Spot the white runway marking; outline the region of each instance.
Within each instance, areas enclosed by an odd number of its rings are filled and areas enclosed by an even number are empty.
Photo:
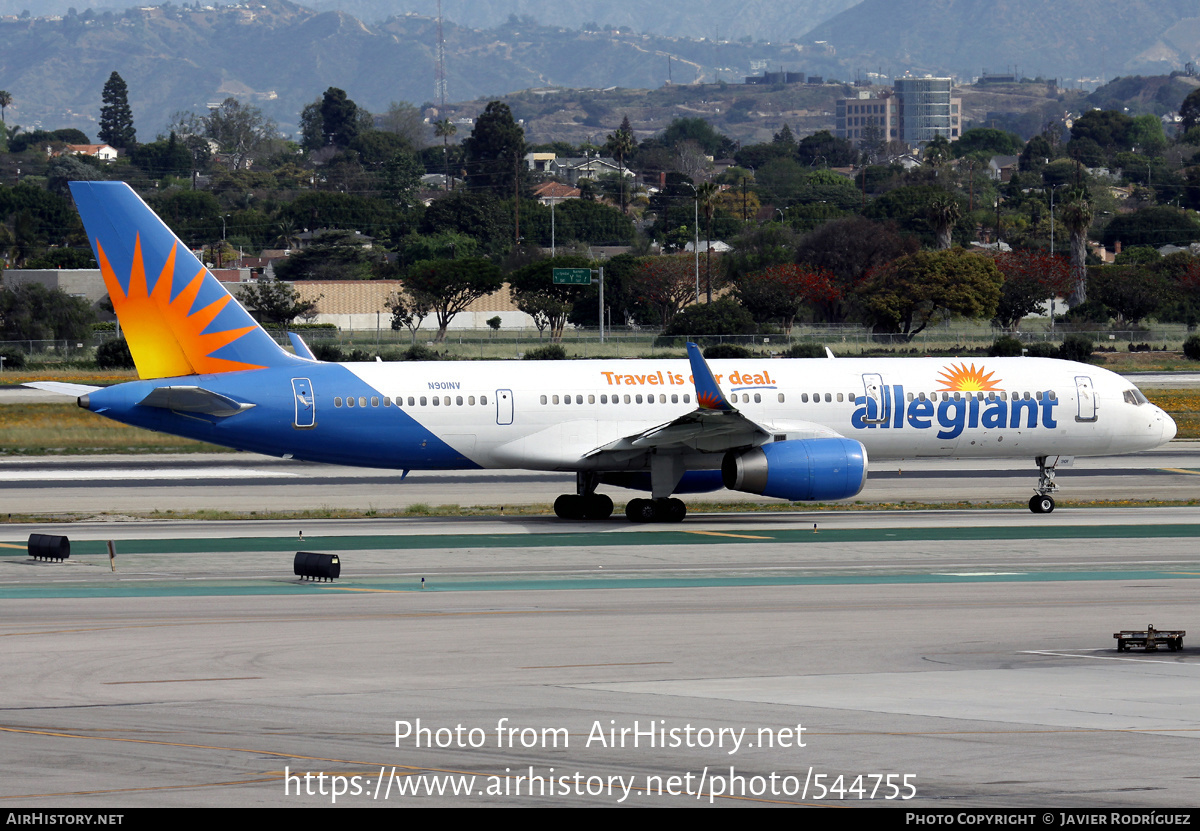
[[[112,469],[67,470],[59,469],[31,470],[5,470],[0,466],[0,481],[68,481],[166,479],[259,478],[303,478],[301,474],[274,470],[234,467],[174,468]]]

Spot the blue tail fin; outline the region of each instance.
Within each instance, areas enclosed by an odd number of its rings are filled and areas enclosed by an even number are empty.
[[[300,360],[280,347],[127,184],[120,182],[70,182],[70,188],[140,377],[146,379],[238,371],[294,363]]]

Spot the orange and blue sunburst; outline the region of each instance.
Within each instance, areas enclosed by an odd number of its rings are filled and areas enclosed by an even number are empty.
[[[111,300],[141,378],[147,379],[248,370],[294,362],[295,358],[281,349],[159,218],[126,184],[119,182],[71,182],[71,190],[84,225],[87,230]]]
[[[989,372],[985,374],[985,368],[981,365],[977,370],[973,362],[968,368],[964,362],[957,365],[952,364],[941,372],[939,381],[942,385],[942,391],[998,391],[1002,389],[999,385],[999,379],[993,380],[994,373]]]
[[[227,292],[193,311],[193,307],[207,272],[203,267],[187,280],[182,289],[172,298],[177,248],[173,245],[151,289],[148,282],[139,234],[135,240],[129,277],[123,288],[100,241],[96,239],[96,252],[105,283],[141,378],[155,378],[214,373],[260,368],[255,364],[215,357],[215,353],[254,329],[253,325],[210,332],[206,331],[218,314],[233,299]]]

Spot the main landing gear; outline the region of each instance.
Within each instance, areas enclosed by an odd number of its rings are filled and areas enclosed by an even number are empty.
[[[607,519],[612,515],[614,508],[613,500],[605,494],[597,494],[595,490],[600,481],[595,473],[578,472],[577,477],[577,494],[561,494],[554,502],[555,515],[564,519],[600,520]]]
[[[579,472],[577,476],[577,494],[562,494],[554,501],[554,511],[558,518],[580,520],[598,520],[609,519],[615,507],[611,498],[595,491],[599,481],[598,474]],[[628,519],[634,522],[681,522],[687,514],[686,506],[679,498],[667,497],[654,499],[636,498],[628,501],[625,512]]]
[[[683,520],[687,512],[686,506],[679,498],[670,497],[657,499],[636,498],[629,501],[626,507],[626,517],[634,522],[679,522]]]
[[[1055,507],[1055,499],[1050,495],[1058,489],[1055,479],[1055,467],[1060,457],[1052,457],[1040,456],[1035,459],[1039,469],[1039,480],[1036,489],[1037,493],[1028,501],[1029,509],[1034,513],[1051,513]]]

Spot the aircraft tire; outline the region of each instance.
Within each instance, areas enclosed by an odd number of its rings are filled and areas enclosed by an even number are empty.
[[[1049,496],[1036,495],[1030,499],[1029,506],[1030,510],[1035,513],[1052,513],[1055,507],[1055,502],[1053,498]]]
[[[663,521],[672,522],[679,522],[683,520],[687,512],[686,504],[674,497],[662,501],[660,514]]]
[[[584,500],[584,518],[592,520],[601,520],[608,519],[612,515],[614,507],[612,499],[604,494],[594,494],[596,493],[581,498]]]
[[[657,520],[659,513],[656,508],[654,501],[648,499],[636,498],[627,502],[626,511],[627,518],[634,522],[652,522]]]
[[[554,511],[557,517],[564,519],[581,519],[585,518],[584,509],[584,504],[581,498],[575,494],[563,494],[556,498],[554,505]]]

